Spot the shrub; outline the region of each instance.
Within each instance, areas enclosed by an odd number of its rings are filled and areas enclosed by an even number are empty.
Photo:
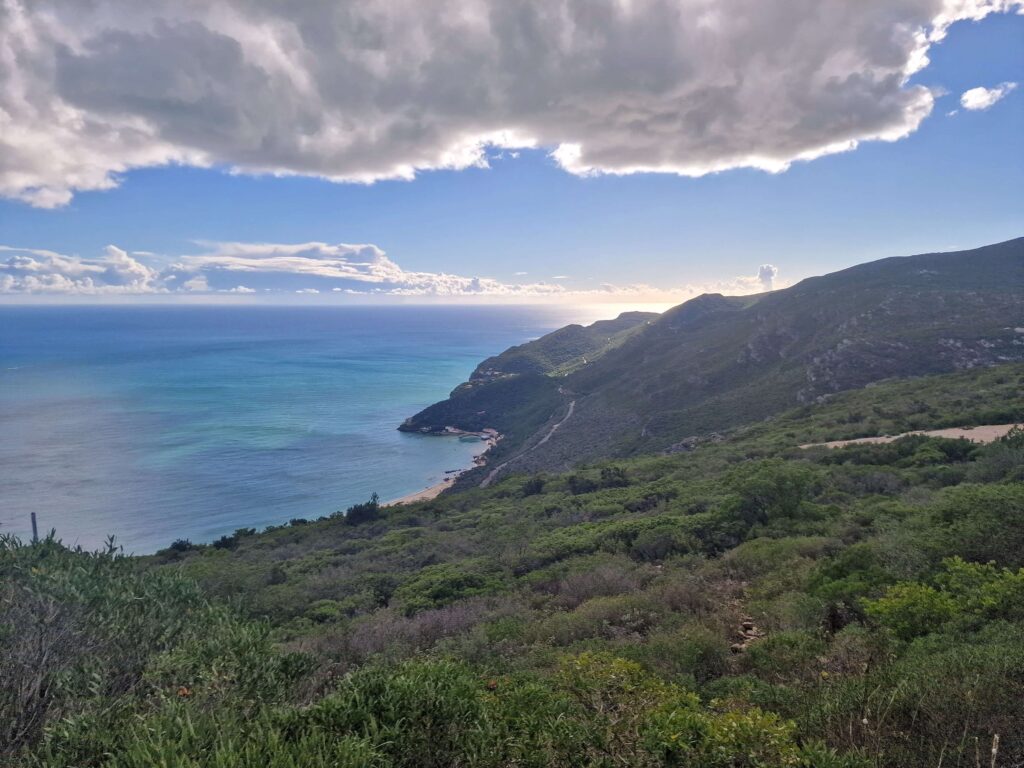
[[[309,708],[293,715],[291,728],[313,729],[340,736],[355,736],[369,740],[397,766],[421,768],[444,768],[455,765],[480,764],[493,746],[493,727],[485,707],[483,681],[464,666],[450,662],[407,662],[394,668],[370,667],[353,673],[344,679],[336,692]]]
[[[540,475],[535,475],[524,482],[522,489],[522,495],[525,497],[536,495],[542,493],[545,485],[545,478]]]
[[[819,658],[825,653],[826,643],[814,633],[806,631],[785,631],[772,634],[750,645],[744,655],[745,664],[753,673],[770,682],[776,683],[816,681],[819,677],[821,665]]]
[[[932,768],[937,765],[976,765],[976,754],[988,752],[994,734],[1000,734],[999,765],[1017,765],[1024,756],[1024,733],[1018,725],[1024,721],[1024,645],[1019,641],[1024,626],[997,623],[973,638],[936,634],[914,640],[901,658],[869,669],[865,675],[848,676],[820,688],[818,698],[801,719],[802,730],[825,739],[835,748],[857,752],[874,759],[875,764],[897,768]]]
[[[313,621],[317,623],[333,622],[343,618],[344,614],[341,606],[337,601],[329,599],[322,599],[313,602],[306,612],[306,616]]]
[[[684,554],[698,549],[699,545],[693,538],[678,527],[670,524],[666,524],[658,527],[641,530],[636,536],[630,548],[630,555],[637,560],[648,562],[657,562],[676,554]]]
[[[572,474],[567,479],[568,488],[573,495],[580,495],[593,492],[600,488],[600,484],[596,481],[580,474]]]
[[[738,517],[750,525],[767,523],[774,518],[797,516],[803,502],[807,499],[813,478],[811,470],[794,462],[787,462],[780,459],[768,459],[745,466],[734,472],[730,479],[736,496],[732,510]]]
[[[358,525],[380,519],[382,507],[380,503],[378,494],[375,491],[366,502],[355,504],[347,508],[343,516],[346,524],[351,525]]]
[[[934,577],[935,586],[913,582],[896,584],[888,589],[883,597],[875,600],[864,600],[863,605],[869,616],[892,631],[899,638],[905,640],[941,630],[954,619],[961,624],[975,625],[984,620],[1024,620],[1024,568],[1017,572],[998,568],[993,564],[969,563],[958,557],[943,560],[944,570]]]
[[[619,466],[605,466],[600,471],[600,486],[606,488],[614,488],[625,487],[630,484],[630,480],[624,468]]]
[[[675,765],[708,768],[750,768],[799,766],[801,758],[794,736],[794,725],[755,708],[744,711],[711,712],[702,708],[697,696],[648,676],[638,664],[603,654],[586,653],[564,662],[558,678],[559,683],[572,697],[585,714],[586,758],[574,764],[605,765],[609,755],[619,764],[633,766]]]
[[[112,547],[97,553],[67,550],[51,537],[34,546],[23,546],[14,538],[0,536],[0,659],[0,760],[41,742],[42,765],[95,765],[107,752],[132,755],[135,725],[141,733],[149,727],[139,717],[153,711],[158,722],[164,703],[185,697],[227,707],[242,716],[258,702],[272,704],[286,697],[308,668],[306,657],[274,651],[266,625],[241,620],[233,611],[209,603],[193,584],[172,571],[139,572],[130,559],[119,556]],[[142,757],[126,759],[114,765],[148,765]]]
[[[629,655],[667,677],[682,680],[690,679],[698,685],[702,685],[729,672],[729,643],[721,634],[701,624],[688,624],[675,632],[652,635],[645,644]]]
[[[993,561],[1000,565],[1011,567],[1024,567],[1024,484],[1001,485],[965,485],[945,490],[921,523],[931,531],[932,549],[941,556],[958,555],[967,560],[982,562]]]
[[[616,595],[633,592],[639,589],[641,580],[632,564],[627,560],[622,559],[602,563],[587,570],[570,573],[554,585],[555,601],[558,605],[573,608],[594,597]]]
[[[429,566],[421,570],[409,581],[398,588],[394,594],[394,598],[404,609],[408,616],[423,610],[442,607],[465,598],[479,595],[494,594],[502,588],[502,582],[496,576],[482,573],[475,569],[452,563]]]

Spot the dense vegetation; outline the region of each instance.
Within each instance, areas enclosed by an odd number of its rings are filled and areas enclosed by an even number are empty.
[[[1024,433],[987,445],[917,436],[882,445],[800,449],[804,443],[922,428],[1008,422],[1024,416],[1024,365],[1005,366],[890,383],[852,392],[675,452],[583,467],[564,475],[519,475],[492,486],[403,507],[356,506],[353,516],[298,521],[260,533],[244,529],[210,547],[182,541],[143,561],[66,550],[51,540],[32,546],[0,539],[0,760],[26,766],[818,766],[1013,766],[1024,762]]]
[[[527,343],[513,347],[480,363],[471,376],[471,381],[488,380],[504,376],[520,374],[540,374],[560,376],[582,367],[622,344],[645,326],[659,317],[658,313],[633,311],[621,313],[616,319],[598,321],[586,326],[571,324]]]
[[[557,379],[590,363],[622,344],[659,316],[655,313],[625,312],[615,319],[595,322],[588,326],[569,325],[530,342],[513,347],[479,364],[468,381],[455,389],[448,398],[407,419],[399,428],[404,431],[440,433],[451,427],[474,432],[495,429],[503,435],[503,443],[492,451],[492,463],[497,463],[504,454],[519,446],[545,424],[564,403],[565,397]]]

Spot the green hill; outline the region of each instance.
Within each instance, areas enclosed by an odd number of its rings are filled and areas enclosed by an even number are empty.
[[[514,347],[479,364],[468,381],[455,389],[447,399],[406,420],[398,429],[438,434],[450,425],[470,432],[493,428],[501,432],[508,444],[524,442],[563,404],[563,396],[555,379],[592,362],[625,342],[658,317],[657,313],[625,312],[615,319],[595,322],[589,326],[570,325],[528,343]]]
[[[510,432],[491,465],[504,464],[503,472],[566,469],[582,461],[664,450],[679,442],[726,430],[887,378],[928,375],[1024,359],[1024,238],[968,251],[886,259],[803,281],[791,288],[749,297],[700,296],[648,321],[599,356],[555,379],[535,372],[476,382],[410,419],[403,428],[433,431],[447,425],[476,430],[487,426]],[[505,353],[513,359],[531,358],[531,343]],[[564,419],[572,402],[572,415],[553,434],[550,427]],[[486,474],[479,469],[463,482],[479,482]]]
[[[531,374],[564,375],[597,359],[610,350],[620,345],[644,326],[658,318],[657,312],[623,312],[614,320],[599,321],[587,326],[572,324],[525,344],[513,347],[497,356],[489,358],[480,364],[471,375],[470,382],[488,381],[505,376]]]

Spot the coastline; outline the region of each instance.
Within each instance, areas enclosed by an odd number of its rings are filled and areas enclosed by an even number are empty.
[[[456,437],[474,436],[480,438],[483,448],[473,455],[471,464],[466,467],[448,472],[443,480],[420,490],[386,502],[383,506],[394,506],[410,504],[433,499],[454,485],[459,478],[468,471],[487,464],[487,454],[497,443],[502,438],[501,434],[491,428],[486,428],[478,432],[465,431],[452,427],[446,427],[443,431],[435,434],[443,437],[447,436]]]

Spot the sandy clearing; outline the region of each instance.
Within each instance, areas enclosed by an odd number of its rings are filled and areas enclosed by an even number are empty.
[[[988,425],[969,427],[911,431],[895,435],[890,435],[852,439],[800,445],[802,449],[817,447],[837,448],[853,444],[872,444],[889,443],[906,436],[913,435],[922,435],[955,439],[964,438],[977,443],[987,443],[992,442],[1006,435],[1011,429],[1023,425],[1012,423],[1010,424]]]

